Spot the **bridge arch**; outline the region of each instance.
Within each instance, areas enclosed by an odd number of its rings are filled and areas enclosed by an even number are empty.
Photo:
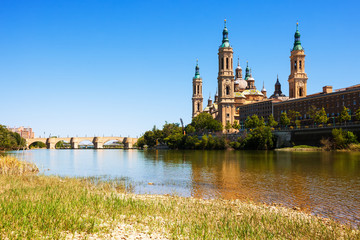
[[[36,148],[47,148],[47,145],[45,141],[45,143],[42,141],[33,141],[29,144],[27,144],[27,148],[29,149]]]

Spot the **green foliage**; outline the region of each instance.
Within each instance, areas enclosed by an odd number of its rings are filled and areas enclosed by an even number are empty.
[[[316,107],[313,105],[308,109],[307,115],[308,114],[310,118],[314,120],[314,118],[316,114],[317,110],[318,111]]]
[[[152,131],[146,131],[143,137],[144,137],[145,144],[149,146],[150,147],[154,147],[156,145],[157,141],[155,133]]]
[[[144,135],[138,139],[137,146],[142,148],[146,145],[149,147],[154,147],[158,143],[162,144],[166,144],[169,148],[174,149],[225,149],[227,145],[225,139],[218,137],[214,137],[211,135],[204,135],[200,138],[196,135],[192,135],[195,131],[195,127],[191,125],[186,126],[185,131],[187,135],[184,135],[181,127],[176,123],[165,123],[162,130],[160,130],[155,127],[151,131],[146,131]]]
[[[283,126],[288,126],[290,124],[290,120],[287,115],[286,112],[282,112],[280,118],[280,124]]]
[[[236,130],[239,130],[241,126],[240,125],[238,121],[236,119],[232,125],[232,128]]]
[[[259,119],[259,117],[255,114],[250,117],[249,115],[245,121],[245,128],[253,128],[260,127],[265,125],[264,120],[263,118]]]
[[[263,150],[272,149],[274,146],[274,137],[271,131],[270,127],[261,126],[252,130],[245,138],[242,142],[242,148],[244,149],[248,149]]]
[[[225,128],[228,132],[231,128],[232,130],[232,125],[228,120],[225,126]]]
[[[23,148],[26,146],[26,140],[23,138],[17,133],[12,132],[8,130],[5,126],[1,125],[0,126],[0,150],[15,150]]]
[[[56,143],[55,148],[65,148],[64,141],[60,141]]]
[[[145,141],[144,136],[141,136],[138,140],[136,144],[136,146],[142,148],[146,145]]]
[[[324,124],[328,122],[329,118],[328,118],[325,110],[323,106],[322,109],[316,111],[314,116],[313,119],[315,123],[320,124]]]
[[[296,122],[301,115],[300,114],[298,111],[290,110],[289,109],[288,118],[289,118],[291,123],[295,125],[296,125]]]
[[[360,120],[360,108],[356,110],[355,114],[355,118],[356,120]]]
[[[30,149],[35,148],[46,148],[46,144],[42,142],[36,142],[32,143],[29,147]]]
[[[348,148],[349,145],[353,143],[357,143],[357,138],[352,131],[344,131],[340,128],[341,129],[334,129],[332,130],[333,146],[334,149],[341,149]]]
[[[296,149],[299,148],[319,148],[315,146],[303,145],[297,145],[292,147]]]
[[[209,113],[203,112],[201,113],[192,119],[191,125],[195,128],[196,132],[202,133],[205,132],[212,132],[221,131],[223,128],[222,124],[218,121],[213,118]]]
[[[343,109],[338,117],[338,121],[341,123],[351,120],[351,117],[349,113],[349,109],[344,106]]]
[[[186,126],[185,129],[186,134],[191,134],[195,133],[196,129],[195,131],[195,128],[190,124]]]
[[[273,114],[271,114],[268,118],[268,124],[266,124],[270,127],[274,127],[278,125],[278,122],[275,121]]]

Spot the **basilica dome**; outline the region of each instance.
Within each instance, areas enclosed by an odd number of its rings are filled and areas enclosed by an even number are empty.
[[[242,90],[246,88],[247,86],[247,81],[241,78],[240,80],[239,78],[235,80],[235,84],[238,84],[240,89],[242,89]]]
[[[243,91],[243,94],[246,95],[250,95],[263,96],[263,92],[262,94],[259,90],[254,89],[251,89]]]
[[[241,92],[235,92],[235,94],[234,94],[236,98],[246,98],[244,94]]]

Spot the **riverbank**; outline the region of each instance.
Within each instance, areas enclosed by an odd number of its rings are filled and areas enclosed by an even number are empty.
[[[318,152],[325,151],[344,152],[360,152],[360,144],[350,144],[347,148],[341,149],[328,149],[324,147],[319,147],[303,145],[295,146],[294,147],[280,148],[274,149],[274,151],[294,152]]]
[[[36,239],[49,238],[53,239],[64,238],[68,239],[93,238],[105,239],[118,238],[133,238],[137,237],[159,239],[233,239],[237,238],[256,239],[282,238],[287,239],[360,239],[360,233],[348,227],[332,221],[319,218],[287,208],[263,205],[235,200],[205,200],[173,196],[141,195],[130,194],[131,185],[120,179],[111,181],[102,181],[96,178],[62,178],[54,176],[18,175],[0,175],[0,204],[2,212],[0,216],[0,238],[27,238]]]

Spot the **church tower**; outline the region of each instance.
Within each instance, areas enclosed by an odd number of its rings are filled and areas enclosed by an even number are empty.
[[[300,33],[298,29],[298,24],[297,22],[296,31],[294,37],[294,44],[293,48],[291,52],[290,60],[291,66],[291,72],[288,79],[289,87],[289,97],[292,98],[297,98],[306,97],[307,93],[307,80],[308,78],[306,73],[305,72],[305,57],[304,50],[301,45],[300,38]]]
[[[202,86],[202,79],[200,76],[198,63],[198,59],[196,64],[195,71],[195,75],[193,79],[193,88],[192,107],[192,117],[194,117],[201,113],[203,109],[203,105]]]
[[[225,126],[228,121],[233,124],[235,112],[234,84],[233,61],[233,50],[229,43],[228,35],[228,31],[226,25],[226,20],[224,21],[223,38],[222,43],[219,48],[218,55],[219,64],[218,79],[219,100],[218,107],[218,120]]]

